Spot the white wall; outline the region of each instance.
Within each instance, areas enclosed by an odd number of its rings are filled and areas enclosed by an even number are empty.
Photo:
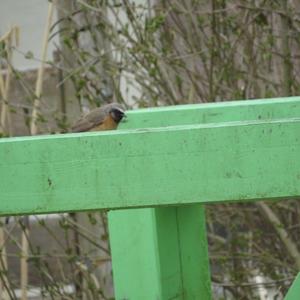
[[[44,0],[0,0],[0,37],[13,25],[18,25],[20,28],[20,42],[18,50],[25,53],[31,50],[36,58],[41,58],[41,52],[43,36],[47,16],[48,6],[48,1]],[[14,66],[19,69],[36,68],[39,64],[39,62],[33,60],[25,59],[23,54],[17,53],[15,50],[14,55]],[[53,41],[49,44],[47,60],[52,60],[52,53],[55,48],[54,47]],[[59,39],[55,38],[55,42],[57,43]],[[55,21],[55,14],[54,19]]]

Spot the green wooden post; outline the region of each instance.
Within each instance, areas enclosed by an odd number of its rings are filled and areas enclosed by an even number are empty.
[[[285,300],[299,300],[300,296],[300,274],[299,272],[296,278],[293,283],[284,299]]]
[[[125,211],[113,211],[109,212],[110,226],[110,240],[112,247],[114,277],[116,288],[116,299],[210,299],[210,279],[203,205],[191,205],[182,207],[171,207],[156,209],[145,209]]]

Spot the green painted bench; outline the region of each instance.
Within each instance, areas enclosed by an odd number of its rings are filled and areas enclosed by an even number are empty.
[[[34,214],[75,211],[109,209],[109,224],[116,299],[123,300],[211,299],[211,287],[203,204],[220,202],[269,200],[283,198],[296,198],[300,196],[300,97],[274,99],[227,102],[220,103],[145,109],[128,112],[128,122],[122,124],[118,131],[13,138],[0,140],[0,215]],[[299,280],[293,284],[285,299],[291,300],[298,299],[300,285]]]

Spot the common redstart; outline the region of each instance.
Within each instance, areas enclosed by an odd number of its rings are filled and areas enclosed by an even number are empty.
[[[71,131],[76,132],[96,131],[111,130],[116,129],[119,123],[125,116],[124,108],[121,104],[117,103],[110,103],[112,104],[107,104],[95,109],[94,109],[80,119],[72,126]]]

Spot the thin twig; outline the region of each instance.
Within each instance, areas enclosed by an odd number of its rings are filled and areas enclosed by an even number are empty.
[[[300,253],[297,248],[297,246],[290,238],[288,233],[285,229],[284,226],[275,213],[266,203],[262,202],[257,202],[256,205],[257,205],[273,227],[274,229],[277,233],[287,250],[289,254],[293,259],[298,270],[300,269]]]
[[[47,57],[47,53],[49,37],[53,14],[54,8],[54,4],[53,2],[49,2],[48,9],[47,21],[46,23],[43,41],[42,46],[42,61],[39,68],[37,77],[35,93],[36,98],[34,101],[31,123],[30,128],[31,135],[36,135],[38,131],[37,124],[38,116],[40,105],[40,101],[42,90],[43,77],[45,65],[45,62]]]

